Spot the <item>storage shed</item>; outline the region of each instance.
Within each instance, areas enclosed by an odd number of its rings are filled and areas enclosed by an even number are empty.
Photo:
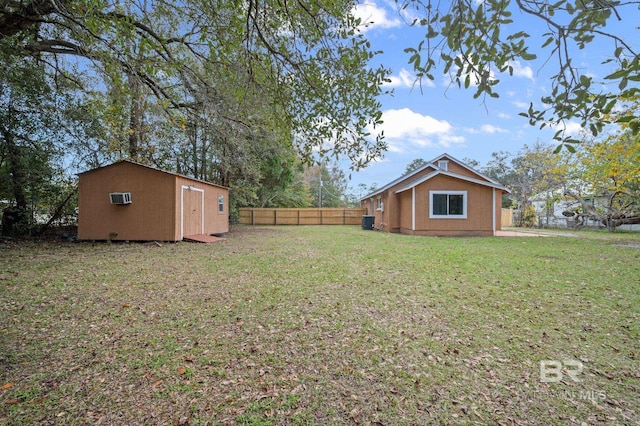
[[[85,240],[178,241],[192,235],[205,235],[222,234],[228,232],[229,226],[228,188],[129,161],[121,161],[113,164],[87,171],[79,174],[79,186],[78,239]]]

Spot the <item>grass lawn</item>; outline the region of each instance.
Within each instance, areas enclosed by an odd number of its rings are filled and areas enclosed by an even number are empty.
[[[628,233],[581,233],[581,237],[517,238],[438,238],[402,236],[363,230],[354,226],[314,226],[308,227],[234,228],[225,242],[210,244],[9,243],[0,245],[0,424],[190,424],[299,425],[556,424],[640,424],[640,235]]]

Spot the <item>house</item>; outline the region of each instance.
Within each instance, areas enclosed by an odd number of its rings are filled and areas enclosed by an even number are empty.
[[[228,232],[229,215],[228,188],[129,161],[120,161],[113,164],[87,171],[79,174],[78,213],[78,239],[85,240],[179,241],[190,235],[207,235],[220,234]]]
[[[374,217],[374,227],[380,230],[389,232],[416,235],[453,236],[490,236],[501,229],[501,214],[502,194],[510,192],[506,187],[474,170],[462,162],[447,154],[442,154],[423,166],[385,185],[361,199],[361,207],[366,209],[369,215]]]

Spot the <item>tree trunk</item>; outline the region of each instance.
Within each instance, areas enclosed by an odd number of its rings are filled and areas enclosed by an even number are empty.
[[[54,213],[47,223],[41,228],[39,232],[41,233],[50,228],[54,221],[59,218],[65,206],[76,192],[77,190],[77,186],[71,190],[67,196],[57,207]]]
[[[587,217],[591,219],[599,222],[607,228],[612,233],[618,226],[626,224],[640,224],[640,215],[634,214],[629,215],[628,213],[613,210],[611,201],[616,194],[613,194],[610,199],[609,206],[607,207],[608,213],[606,214],[599,213],[594,206],[587,202],[578,194],[571,191],[566,191],[565,194],[573,198],[579,202],[585,212],[581,216]]]
[[[26,234],[30,225],[28,205],[25,189],[27,185],[27,176],[21,160],[20,149],[15,143],[14,135],[6,129],[2,127],[2,136],[5,142],[7,155],[6,159],[8,163],[11,177],[11,183],[15,206],[8,207],[3,211],[2,226],[2,235],[17,236]]]
[[[143,112],[142,99],[140,84],[138,77],[130,71],[127,75],[131,93],[131,104],[129,128],[128,147],[130,158],[135,161],[139,161],[139,152],[142,133],[142,122]]]

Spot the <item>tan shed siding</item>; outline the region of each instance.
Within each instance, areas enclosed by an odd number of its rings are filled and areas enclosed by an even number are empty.
[[[181,239],[182,223],[182,206],[183,200],[182,196],[183,186],[190,187],[204,191],[204,233],[208,235],[227,233],[229,229],[228,226],[228,190],[225,188],[199,181],[193,180],[180,176],[175,176],[176,198],[175,196],[176,208],[175,210],[176,216],[175,220],[177,239]],[[218,195],[224,195],[224,213],[218,213]]]
[[[80,176],[79,193],[79,239],[112,240],[174,240],[173,229],[173,193],[172,176],[129,163],[119,163],[113,165],[85,173]],[[108,194],[112,192],[131,192],[132,203],[128,205],[111,205]]]
[[[444,235],[470,231],[480,234],[487,232],[492,233],[493,229],[492,220],[493,214],[492,207],[493,203],[492,188],[464,181],[446,176],[440,175],[416,187],[416,232],[440,232]],[[434,190],[445,191],[467,191],[467,219],[429,219],[430,199],[429,192]]]
[[[215,212],[216,216],[215,220],[213,224],[213,228],[207,228],[212,230],[211,234],[225,233],[229,232],[229,193],[228,189],[216,187],[213,192],[214,196]],[[218,207],[218,196],[223,196],[223,209],[221,212]]]

